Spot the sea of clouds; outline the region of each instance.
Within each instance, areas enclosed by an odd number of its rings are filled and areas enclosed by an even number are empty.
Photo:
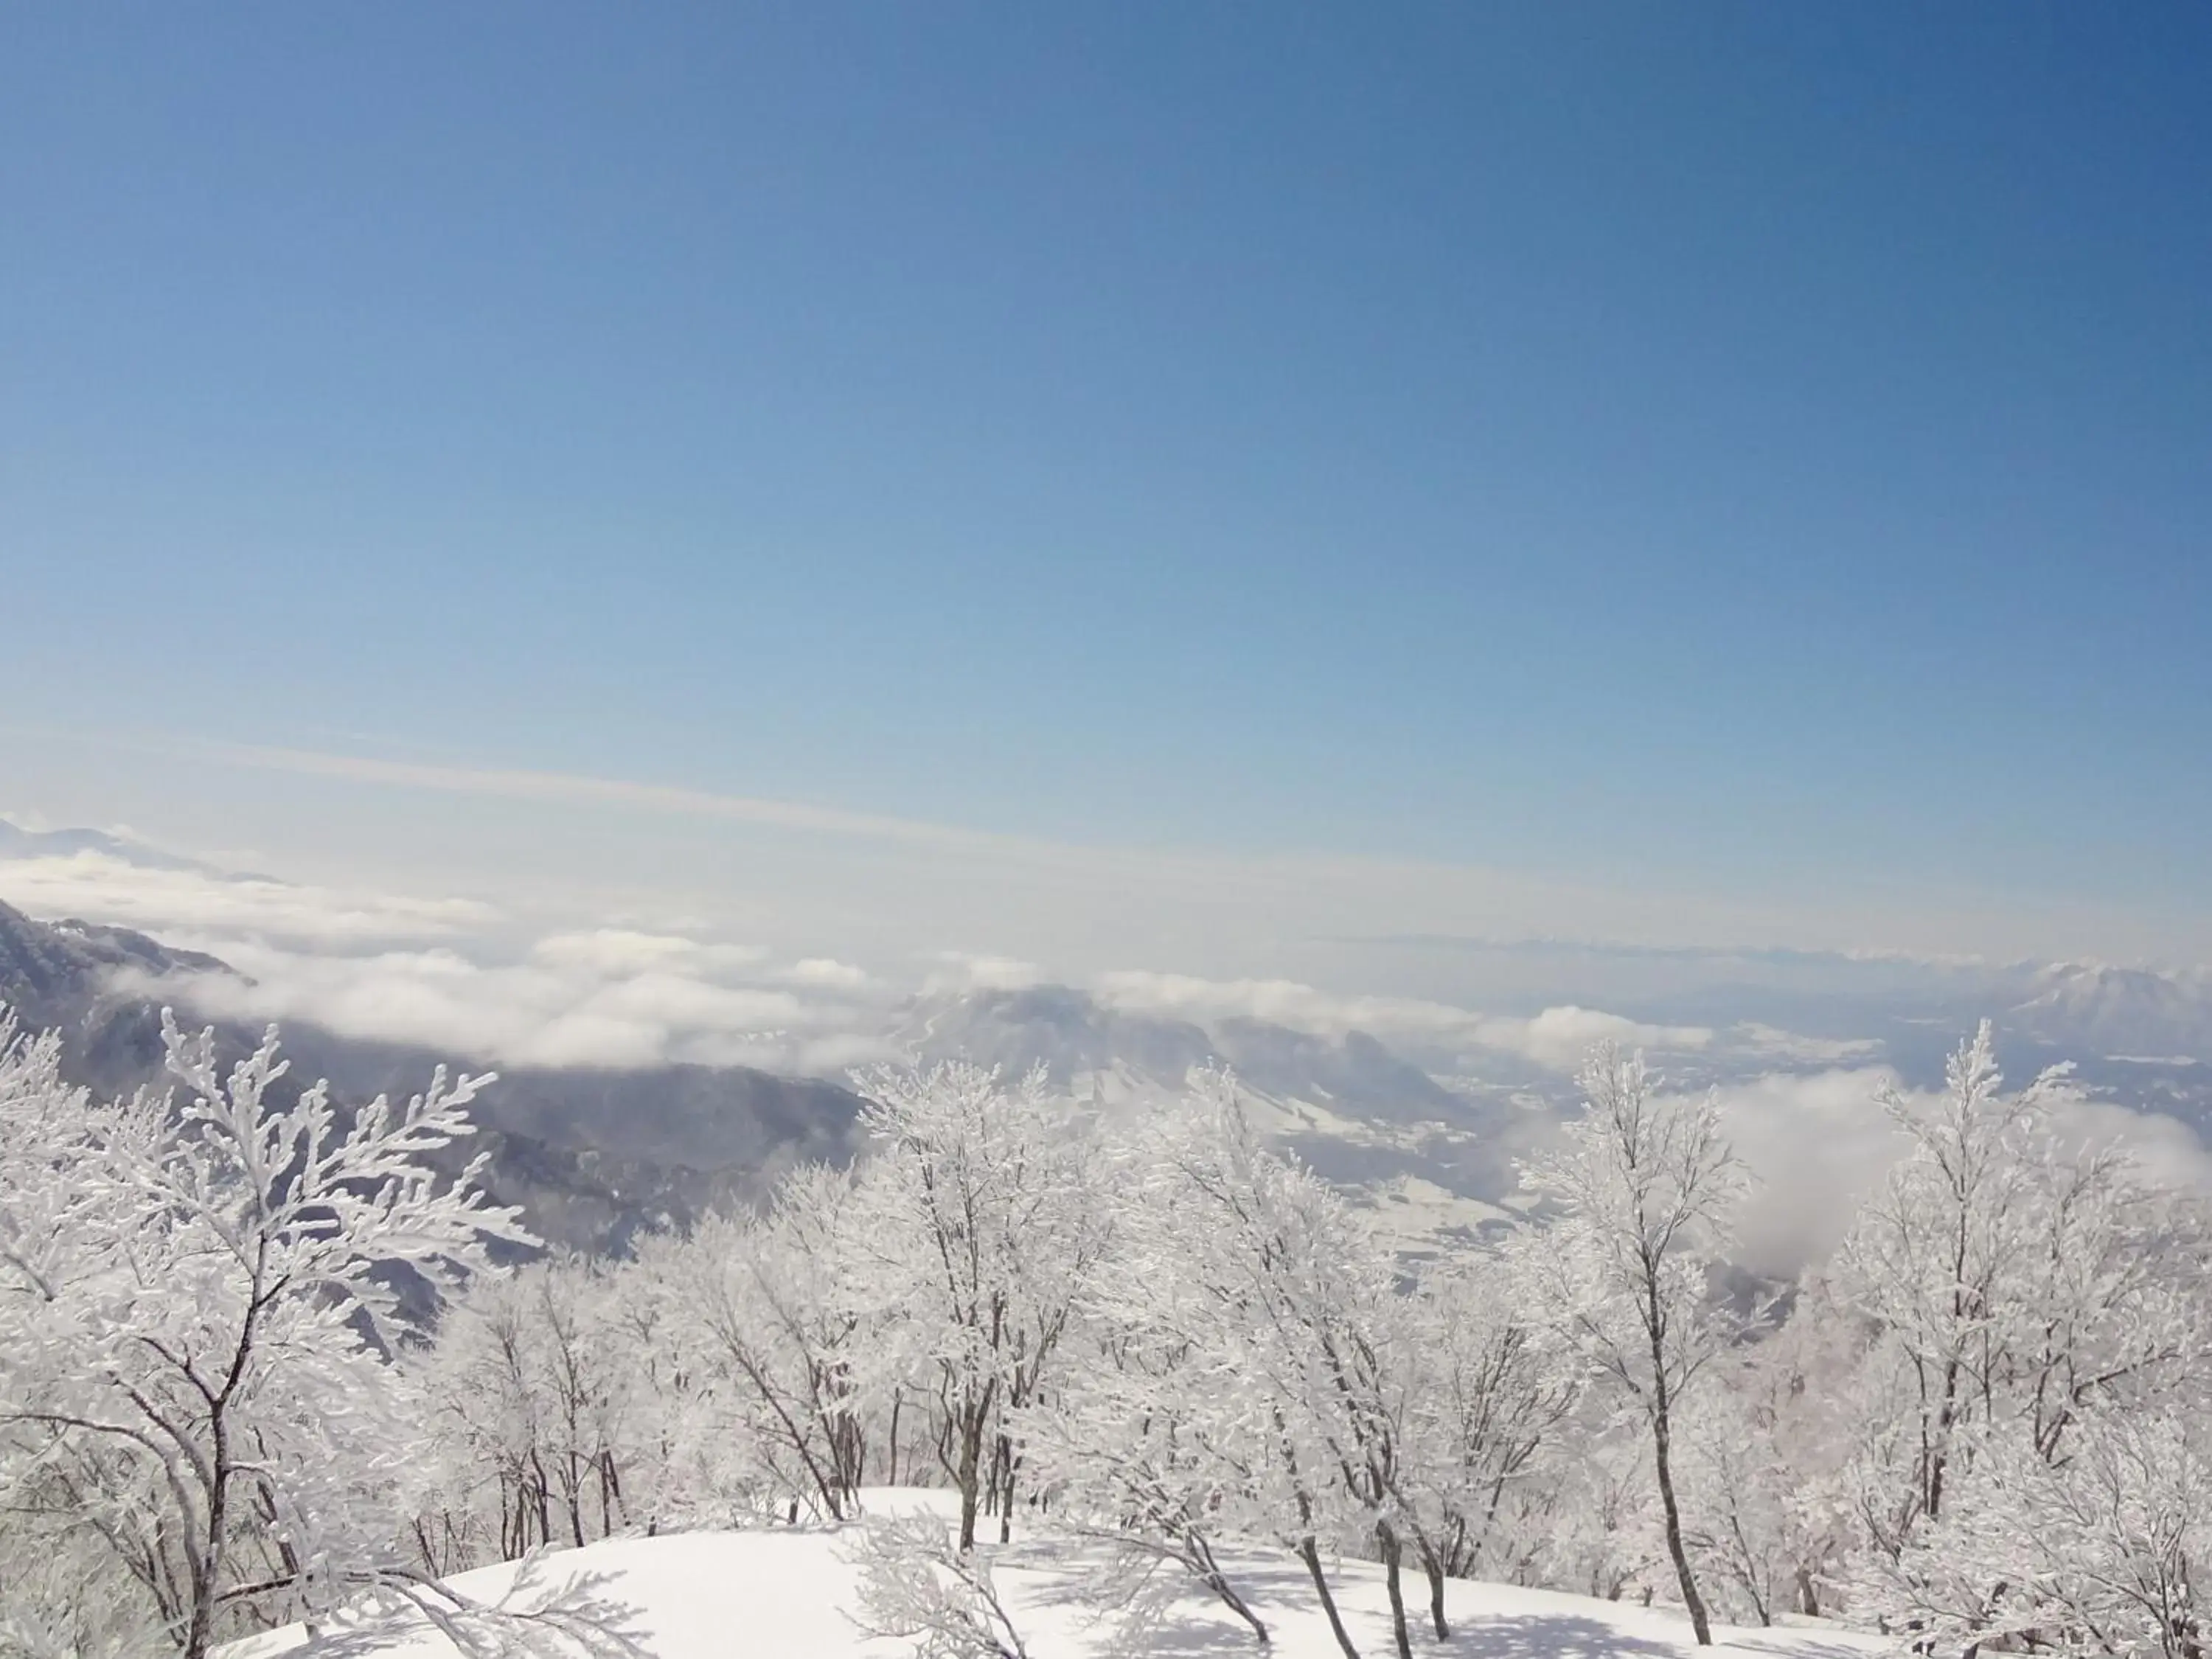
[[[921,1000],[1048,984],[1048,968],[1008,956],[945,948],[879,963],[785,951],[628,918],[532,918],[465,896],[420,896],[146,865],[102,852],[0,860],[0,899],[32,915],[122,925],[220,959],[234,970],[143,979],[118,988],[173,1000],[206,1018],[313,1024],[349,1036],[422,1046],[467,1062],[567,1067],[639,1067],[683,1062],[836,1077],[864,1062],[901,1058],[901,1024]],[[1094,975],[1082,988],[1109,1010],[1207,1025],[1228,1018],[1256,1019],[1324,1038],[1364,1031],[1437,1075],[1537,1075],[1549,1099],[1571,1101],[1571,1073],[1595,1042],[1649,1051],[1663,1072],[1717,1093],[1735,1143],[1758,1183],[1741,1218],[1741,1256],[1749,1265],[1781,1271],[1832,1248],[1852,1206],[1877,1183],[1902,1146],[1883,1094],[1913,1108],[1929,1097],[1905,1087],[1875,1037],[1809,1036],[1757,1022],[1657,1023],[1568,1001],[1521,1012],[1488,1012],[1417,997],[1346,994],[1286,979],[1214,979],[1150,969]],[[2212,1188],[2212,1158],[2191,1128],[2173,1118],[2086,1097],[2068,1107],[2064,1126],[2077,1139],[2124,1141],[2167,1179]]]

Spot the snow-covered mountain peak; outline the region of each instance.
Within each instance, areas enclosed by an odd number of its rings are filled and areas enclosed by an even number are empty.
[[[2008,1022],[2050,1044],[2086,1048],[2107,1056],[2189,1056],[2201,1059],[2212,1053],[2212,987],[2202,975],[2097,963],[2066,963],[2050,966],[2036,976],[2031,997],[2012,1011]]]

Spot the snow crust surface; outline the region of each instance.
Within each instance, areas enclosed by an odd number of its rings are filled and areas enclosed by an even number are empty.
[[[599,1650],[653,1659],[888,1659],[913,1652],[912,1641],[867,1637],[858,1626],[857,1527],[696,1533],[617,1539],[539,1556],[519,1571],[514,1563],[458,1575],[451,1583],[477,1600],[526,1610],[556,1605],[588,1610],[623,1639]],[[1495,1659],[1692,1659],[1698,1654],[1686,1619],[1673,1611],[1474,1581],[1451,1580],[1446,1595],[1451,1639],[1438,1644],[1427,1630],[1425,1581],[1415,1571],[1404,1580],[1417,1653]],[[1223,1659],[1261,1654],[1248,1629],[1194,1586],[1137,1641],[1119,1645],[1082,1595],[1097,1562],[1078,1546],[1019,1534],[999,1556],[998,1578],[1032,1659],[1092,1659],[1136,1653],[1170,1659]],[[1286,1553],[1246,1547],[1223,1551],[1224,1563],[1271,1631],[1273,1659],[1339,1659],[1339,1651],[1302,1566]],[[296,1626],[229,1645],[223,1659],[454,1659],[454,1645],[414,1615],[374,1621],[333,1620],[313,1638]],[[1769,1630],[1716,1627],[1714,1655],[1765,1654],[1789,1659],[1852,1659],[1894,1650],[1893,1642],[1813,1621],[1796,1620]],[[1335,1565],[1330,1577],[1348,1626],[1365,1659],[1390,1659],[1394,1652],[1383,1578],[1379,1566],[1350,1559]],[[887,1491],[869,1494],[871,1512],[947,1511],[947,1493]]]

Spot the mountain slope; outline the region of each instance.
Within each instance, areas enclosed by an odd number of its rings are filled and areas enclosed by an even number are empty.
[[[1118,1090],[1179,1094],[1192,1067],[1212,1065],[1230,1067],[1245,1086],[1261,1095],[1391,1120],[1416,1122],[1459,1112],[1464,1103],[1364,1031],[1330,1038],[1249,1017],[1228,1017],[1208,1024],[1118,1009],[1090,993],[1060,984],[1014,990],[984,990],[917,1000],[895,1036],[922,1059],[967,1058],[1015,1076],[1041,1066],[1055,1085],[1079,1095]]]
[[[1178,1099],[1193,1066],[1224,1066],[1235,1073],[1255,1121],[1324,1177],[1340,1184],[1414,1248],[1442,1231],[1474,1228],[1496,1218],[1518,1184],[1513,1160],[1525,1151],[1536,1119],[1503,1097],[1454,1092],[1362,1030],[1324,1036],[1244,1016],[1205,1024],[1116,1008],[1090,992],[1053,984],[1016,990],[986,989],[917,1000],[894,1038],[920,1060],[970,1059],[1014,1076],[1041,1066],[1056,1088],[1109,1107]]]
[[[0,819],[0,860],[64,858],[88,853],[148,869],[192,872],[219,876],[228,873],[201,861],[169,854],[143,843],[91,829],[69,828],[46,831],[27,830],[5,819]]]
[[[2108,1056],[2212,1058],[2212,984],[2198,977],[2098,964],[2059,964],[2039,974],[2031,997],[2009,1012],[2006,1023],[2051,1045]]]
[[[69,920],[44,924],[0,902],[0,1000],[15,1010],[25,1024],[38,1028],[79,1026],[106,999],[107,980],[118,969],[133,969],[154,974],[230,971],[216,959],[199,953],[171,950],[146,936],[124,928]]]

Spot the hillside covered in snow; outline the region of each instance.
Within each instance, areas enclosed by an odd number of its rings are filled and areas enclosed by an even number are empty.
[[[618,1538],[457,1576],[452,1585],[476,1603],[557,1623],[517,1625],[559,1651],[634,1655],[635,1659],[889,1659],[914,1651],[913,1639],[872,1634],[862,1583],[866,1524]],[[1249,1629],[1193,1584],[1133,1622],[1102,1605],[1096,1588],[1111,1575],[1101,1550],[1048,1535],[1007,1545],[996,1559],[994,1578],[1028,1659],[1099,1659],[1127,1653],[1202,1659],[1261,1652]],[[1510,1659],[1688,1659],[1698,1651],[1680,1611],[1463,1579],[1447,1585],[1448,1638],[1417,1636],[1418,1652]],[[232,1644],[224,1659],[453,1659],[456,1645],[418,1613],[334,1618],[313,1636],[299,1625]],[[1244,1545],[1223,1550],[1224,1562],[1265,1625],[1275,1659],[1341,1659],[1341,1653],[1299,1562],[1287,1552]],[[1715,1652],[1838,1659],[1892,1650],[1893,1642],[1797,1618],[1769,1628],[1717,1628]],[[1349,1560],[1331,1566],[1346,1632],[1363,1656],[1392,1652],[1391,1615],[1379,1567]],[[948,1493],[877,1490],[866,1493],[871,1513],[944,1514]]]

